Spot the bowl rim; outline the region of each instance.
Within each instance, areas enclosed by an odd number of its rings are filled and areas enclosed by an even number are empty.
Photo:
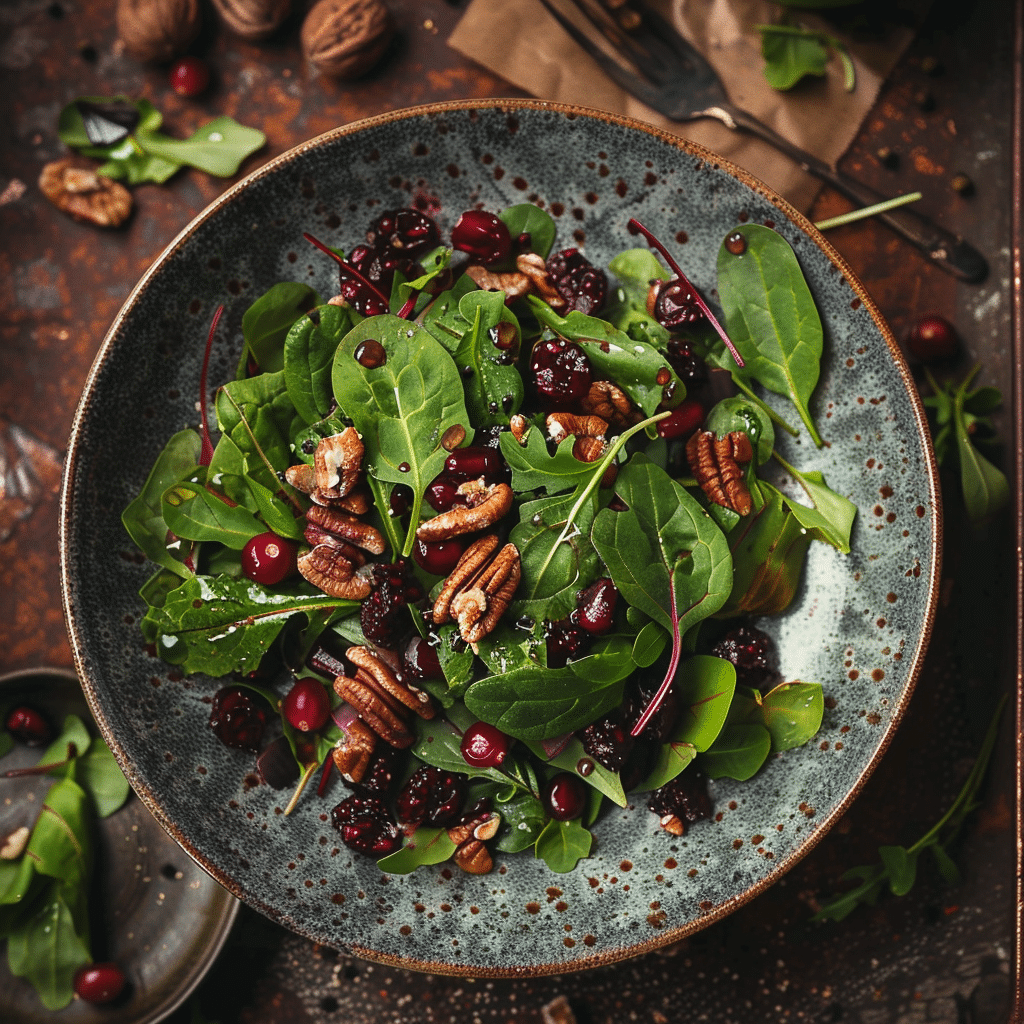
[[[164,248],[132,290],[105,335],[86,380],[69,437],[60,496],[59,540],[62,602],[76,669],[93,717],[136,793],[172,838],[217,881],[239,899],[311,941],[323,941],[247,891],[190,845],[157,800],[136,776],[126,754],[109,727],[96,690],[86,671],[86,660],[73,601],[69,525],[76,511],[73,484],[79,461],[79,441],[91,409],[97,378],[119,335],[121,326],[154,277],[203,224],[260,180],[308,153],[342,138],[394,122],[471,110],[513,114],[520,110],[549,111],[577,118],[586,118],[645,133],[728,174],[774,205],[821,250],[843,277],[884,338],[911,405],[916,436],[922,441],[929,493],[928,512],[933,528],[923,627],[907,669],[907,681],[871,758],[842,798],[781,864],[776,864],[751,886],[685,923],[664,929],[646,940],[585,955],[570,962],[557,960],[529,967],[486,967],[383,953],[356,942],[345,943],[345,950],[360,958],[397,968],[451,976],[494,978],[538,977],[605,966],[662,948],[704,928],[760,895],[810,853],[856,799],[888,748],[913,694],[933,629],[941,577],[943,516],[939,478],[927,417],[908,364],[888,324],[851,266],[803,213],[750,172],[696,142],[635,118],[584,106],[527,98],[483,98],[421,104],[363,118],[327,131],[280,154],[242,178],[204,208]]]

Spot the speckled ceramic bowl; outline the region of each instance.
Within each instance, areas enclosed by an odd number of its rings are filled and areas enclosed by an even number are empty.
[[[806,220],[758,181],[709,153],[634,121],[536,102],[465,102],[389,114],[329,133],[273,161],[227,192],[174,240],[136,288],[113,325],[92,370],[71,437],[63,499],[63,565],[66,609],[78,667],[92,710],[136,791],[180,845],[237,896],[287,926],[322,943],[394,965],[475,976],[565,972],[645,952],[698,930],[764,890],[816,844],[852,800],[884,750],[908,700],[929,633],[936,598],[940,520],[937,484],[920,404],[892,336],[848,267]],[[713,299],[719,241],[740,221],[771,224],[793,244],[822,314],[827,350],[812,409],[828,443],[822,450],[784,437],[784,456],[802,469],[819,469],[858,506],[851,556],[812,543],[799,596],[784,616],[764,624],[778,642],[783,675],[823,683],[827,704],[822,732],[812,743],[773,758],[751,782],[713,784],[716,815],[676,840],[642,806],[606,814],[597,826],[595,855],[562,876],[526,855],[499,857],[495,872],[478,878],[438,866],[391,878],[343,847],[328,820],[339,794],[307,794],[296,814],[282,815],[286,795],[255,783],[249,758],[220,744],[206,726],[215,680],[181,677],[147,653],[140,635],[138,589],[149,574],[120,525],[120,511],[135,497],[166,438],[197,420],[196,399],[204,342],[213,308],[227,304],[222,336],[236,343],[211,370],[213,381],[230,378],[240,349],[242,313],[276,280],[306,280],[331,295],[336,270],[301,238],[305,230],[344,248],[359,239],[376,210],[420,202],[448,229],[463,209],[478,202],[493,210],[527,200],[549,209],[561,229],[560,244],[578,244],[599,265],[636,241],[625,230],[632,215],[675,244],[689,275]]]

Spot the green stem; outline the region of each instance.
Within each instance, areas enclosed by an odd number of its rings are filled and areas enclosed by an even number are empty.
[[[747,384],[733,374],[732,379],[737,388],[755,404],[778,426],[794,437],[799,436],[799,430],[793,426],[753,392]]]
[[[366,479],[370,489],[390,546],[396,558],[403,549],[403,543],[395,527],[394,519],[391,514],[390,503],[379,480],[367,473]],[[418,516],[418,506],[416,510]]]
[[[819,230],[825,230],[850,223],[918,201],[922,198],[922,193],[917,191],[889,199],[830,218],[816,222],[814,226]]]

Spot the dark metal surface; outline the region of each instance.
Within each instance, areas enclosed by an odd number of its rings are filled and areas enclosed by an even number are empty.
[[[805,1020],[885,1024],[898,1021],[991,1024],[1007,1020],[1016,979],[1015,760],[1013,719],[1007,715],[983,801],[956,851],[966,881],[955,889],[943,888],[927,862],[912,893],[857,912],[840,925],[810,925],[813,906],[836,890],[843,870],[872,860],[880,843],[912,843],[938,819],[965,779],[996,695],[1015,684],[1014,538],[1009,515],[976,533],[962,519],[955,480],[946,480],[947,523],[943,602],[929,657],[904,724],[874,777],[835,831],[785,879],[743,910],[672,949],[584,975],[507,982],[425,977],[333,956],[247,912],[199,993],[208,1018],[249,1024],[303,1022],[541,1021],[543,1006],[563,994],[581,1022]],[[70,221],[47,204],[33,185],[43,163],[63,153],[54,127],[60,107],[78,94],[145,93],[163,110],[170,129],[183,135],[220,112],[265,129],[270,143],[244,170],[317,133],[357,117],[426,101],[510,93],[509,88],[447,49],[443,41],[459,16],[458,7],[435,0],[390,1],[402,34],[377,71],[350,86],[309,78],[298,54],[296,25],[262,48],[207,30],[200,45],[216,69],[216,87],[199,103],[176,99],[159,68],[144,68],[116,50],[111,4],[83,0],[26,0],[0,7],[0,124],[4,133],[0,169],[0,298],[4,360],[0,383],[0,425],[6,460],[27,467],[30,487],[0,522],[0,670],[71,661],[61,613],[56,535],[58,467],[83,382],[101,339],[134,283],[166,243],[227,184],[193,171],[135,190],[137,212],[126,229],[105,233]],[[878,224],[863,223],[834,230],[828,236],[856,270],[899,337],[921,313],[941,313],[957,325],[968,351],[956,371],[982,361],[981,382],[1010,390],[1020,373],[1011,348],[1011,248],[1013,148],[1014,4],[993,0],[972,5],[939,0],[918,39],[892,76],[842,167],[882,191],[924,191],[921,209],[977,243],[991,262],[990,276],[982,285],[958,285]],[[812,213],[822,219],[848,208],[845,199],[826,190]],[[949,184],[958,171],[973,179],[974,195],[960,195]],[[999,421],[1004,438],[1013,433],[1008,408]],[[885,148],[898,155],[895,168],[878,156]]]

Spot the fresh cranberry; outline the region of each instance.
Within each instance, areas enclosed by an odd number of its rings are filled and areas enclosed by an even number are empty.
[[[78,997],[87,1002],[95,1004],[103,1004],[111,1002],[119,996],[125,987],[126,981],[125,975],[117,965],[111,962],[85,965],[75,973],[73,981],[73,990]]]
[[[482,264],[488,265],[505,260],[511,252],[512,241],[507,226],[493,213],[475,209],[464,212],[459,219],[452,231],[451,242],[454,248],[468,253]]]
[[[741,685],[763,690],[771,688],[779,680],[779,674],[774,666],[775,654],[771,638],[761,630],[750,626],[739,626],[725,634],[711,649],[711,654],[731,662],[736,668],[737,682]]]
[[[399,820],[407,824],[437,827],[451,824],[460,811],[466,795],[466,778],[462,774],[444,771],[434,766],[425,765],[416,771],[400,792],[396,802]]]
[[[457,505],[466,506],[467,502],[465,497],[459,494],[457,489],[461,481],[453,478],[449,475],[443,473],[435,477],[426,488],[425,497],[428,503],[438,512],[445,512]]]
[[[50,726],[40,712],[28,706],[18,706],[9,713],[6,724],[7,730],[19,741],[29,746],[41,746],[48,742],[52,735]]]
[[[272,531],[267,531],[249,540],[243,549],[241,555],[242,570],[246,577],[265,586],[272,586],[282,581],[296,571],[298,546],[295,542],[281,537]]]
[[[607,294],[607,278],[604,271],[594,266],[576,248],[570,248],[550,254],[546,262],[546,270],[551,277],[556,290],[567,304],[566,312],[576,310],[588,315],[597,311],[604,305]]]
[[[467,764],[480,768],[498,767],[503,763],[511,748],[512,742],[510,738],[492,725],[484,722],[477,722],[465,731],[460,746],[461,753]]]
[[[686,398],[666,419],[659,421],[656,425],[656,429],[659,436],[666,439],[688,437],[704,422],[705,412],[701,403],[693,399]]]
[[[542,792],[542,802],[551,817],[559,821],[565,821],[581,816],[586,802],[586,787],[579,777],[566,771],[556,775],[546,784]]]
[[[169,74],[170,85],[174,92],[180,96],[190,98],[198,96],[204,92],[209,85],[210,79],[209,69],[205,62],[196,56],[184,56],[175,61],[171,66]]]
[[[954,327],[945,319],[936,315],[921,317],[912,326],[905,341],[910,352],[923,363],[935,363],[951,359],[960,352],[960,340]]]
[[[256,702],[254,694],[240,686],[229,686],[218,690],[213,699],[209,723],[211,729],[226,746],[255,753],[259,750],[266,722],[266,713]]]
[[[388,811],[382,798],[374,794],[357,793],[347,798],[334,807],[331,814],[332,824],[338,831],[344,844],[356,852],[376,858],[385,856],[395,851],[401,845],[401,833]]]
[[[494,479],[503,473],[504,465],[500,452],[494,447],[478,445],[457,449],[449,454],[445,460],[444,471],[449,477],[464,480],[482,477]]]
[[[593,377],[590,365],[579,345],[561,339],[539,340],[531,353],[530,368],[536,389],[541,396],[553,404],[562,405],[570,404],[584,396],[589,390]]]
[[[571,618],[550,624],[546,636],[546,659],[548,668],[562,668],[581,650],[587,639],[587,633],[572,623]]]
[[[585,751],[603,766],[611,771],[620,771],[625,764],[634,746],[635,742],[620,710],[616,708],[589,725],[581,731],[580,738]]]
[[[644,738],[656,744],[668,742],[678,721],[681,710],[679,693],[673,684],[662,697],[660,705],[654,715],[649,719],[643,734]],[[631,730],[660,690],[661,679],[641,675],[636,684],[635,695],[630,695],[622,706],[626,722]]]
[[[571,617],[572,622],[594,636],[607,632],[611,627],[618,595],[618,591],[611,579],[601,578],[589,586],[579,595],[576,608]]]
[[[699,304],[696,293],[689,283],[678,278],[674,278],[659,286],[652,306],[648,307],[659,324],[668,329],[689,325],[704,319],[705,315]]]
[[[416,539],[413,554],[415,562],[426,572],[438,576],[446,576],[454,569],[465,549],[465,544],[459,536],[450,539],[433,542],[428,542]]]
[[[297,681],[285,697],[282,704],[284,716],[291,726],[303,732],[317,731],[327,722],[331,708],[330,699],[326,689],[320,681],[307,677]]]
[[[371,246],[379,250],[390,250],[411,258],[422,254],[439,244],[440,236],[437,225],[421,211],[409,208],[385,211],[369,227],[366,237]]]
[[[413,493],[411,488],[403,484],[398,484],[392,490],[389,501],[389,509],[392,516],[398,518],[404,515],[410,508],[413,498]]]
[[[423,637],[416,635],[407,644],[403,652],[402,667],[403,680],[415,683],[425,680],[442,678],[443,673],[436,647]]]

